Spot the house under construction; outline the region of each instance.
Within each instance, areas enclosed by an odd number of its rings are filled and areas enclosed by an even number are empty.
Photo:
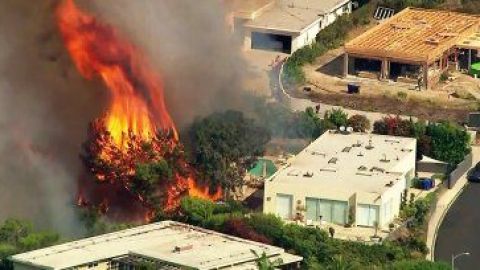
[[[417,84],[427,89],[439,82],[441,75],[450,69],[469,71],[472,63],[477,61],[480,48],[480,17],[472,15],[446,11],[407,8],[349,42],[345,46],[344,64],[343,68],[345,77],[348,75]]]

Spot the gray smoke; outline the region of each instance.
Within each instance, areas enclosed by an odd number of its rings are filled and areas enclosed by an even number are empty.
[[[80,227],[73,201],[77,187],[76,182],[83,169],[78,157],[81,145],[85,138],[88,122],[102,114],[107,100],[107,92],[99,81],[85,81],[76,71],[62,43],[54,21],[54,11],[58,0],[33,1],[29,0],[1,0],[0,5],[0,221],[8,217],[28,218],[44,228],[52,228],[67,234],[76,234]],[[239,53],[239,44],[234,42],[225,26],[224,11],[218,0],[105,0],[99,1],[85,0],[76,2],[116,26],[135,44],[142,49],[155,67],[164,77],[168,107],[176,123],[183,126],[195,118],[217,110],[241,106],[243,72],[244,66]]]
[[[76,180],[82,168],[78,158],[80,146],[85,137],[88,122],[101,112],[104,101],[104,91],[94,82],[87,82],[78,75],[71,63],[61,43],[54,20],[55,1],[5,0],[0,2],[0,221],[8,217],[27,218],[44,228],[52,228],[67,234],[73,234],[80,228],[73,204],[76,187]]]
[[[229,108],[240,108],[244,105],[242,101],[242,83],[245,76],[245,66],[240,51],[240,45],[229,32],[225,17],[225,12],[220,0],[141,0],[137,1],[125,0],[110,0],[94,1],[90,0],[87,6],[102,16],[105,20],[114,25],[146,53],[151,62],[163,76],[166,84],[165,89],[168,107],[176,123],[180,126],[184,126],[198,116],[203,116],[214,111],[223,110]]]

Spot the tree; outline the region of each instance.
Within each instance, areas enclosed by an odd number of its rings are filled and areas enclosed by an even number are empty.
[[[432,157],[449,163],[453,165],[460,163],[471,150],[470,145],[470,137],[467,131],[455,124],[448,122],[442,122],[438,123],[435,123],[428,125],[426,133],[431,139],[431,149]]]
[[[13,219],[7,219],[4,223],[0,225],[0,269],[13,269],[12,264],[6,259],[10,256],[14,254],[44,247],[57,243],[59,240],[59,235],[56,233],[48,231],[35,231],[31,223],[23,220]]]
[[[160,196],[164,194],[162,194],[155,192],[157,188],[160,181],[170,181],[173,177],[174,171],[165,159],[161,159],[158,161],[154,161],[147,163],[140,163],[136,165],[135,172],[134,180],[130,183],[132,191],[133,191],[141,196],[151,203],[153,205],[158,205],[162,199]]]
[[[357,114],[352,116],[348,119],[347,123],[349,127],[352,127],[355,132],[365,132],[369,130],[370,128],[370,122],[368,118],[364,115],[361,115]]]
[[[308,107],[306,110],[298,115],[298,121],[294,121],[297,123],[297,133],[303,138],[317,139],[323,133],[326,128],[328,128],[323,120],[319,118],[312,107]]]
[[[266,129],[257,125],[253,119],[245,118],[242,112],[234,111],[230,110],[223,113],[215,113],[203,119],[196,119],[189,129],[189,135],[191,146],[192,163],[199,171],[200,177],[210,186],[210,190],[216,190],[219,185],[228,193],[243,185],[246,170],[255,162],[257,157],[264,154],[265,146],[269,141],[271,137],[271,133]]]
[[[328,121],[334,125],[338,128],[341,126],[346,126],[347,124],[348,118],[348,114],[341,109],[340,108],[336,109],[335,108],[333,109],[325,112],[325,114],[324,119]]]

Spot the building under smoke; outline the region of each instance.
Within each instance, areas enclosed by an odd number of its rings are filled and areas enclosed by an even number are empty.
[[[228,20],[232,26],[233,30],[243,41],[245,49],[258,49],[276,51],[290,54],[301,48],[314,42],[319,31],[331,24],[340,16],[344,14],[349,14],[352,10],[352,2],[349,0],[248,0],[244,1],[240,0],[224,0],[230,7],[231,12]]]

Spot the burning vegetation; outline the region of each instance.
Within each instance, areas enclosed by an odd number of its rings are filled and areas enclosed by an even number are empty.
[[[110,104],[104,115],[91,123],[87,140],[83,147],[82,159],[90,174],[80,180],[78,199],[79,205],[90,205],[98,207],[103,213],[108,213],[112,206],[131,213],[129,217],[137,218],[141,216],[151,218],[155,210],[172,211],[178,206],[180,197],[188,194],[194,196],[216,200],[222,197],[222,190],[211,193],[208,188],[197,183],[194,171],[185,160],[183,148],[179,140],[175,126],[165,104],[163,84],[161,79],[151,68],[145,58],[136,47],[120,36],[113,27],[100,21],[93,16],[77,8],[73,0],[64,0],[57,9],[57,22],[67,49],[81,75],[87,79],[99,77],[108,88],[110,96]],[[127,210],[121,206],[129,206]]]

